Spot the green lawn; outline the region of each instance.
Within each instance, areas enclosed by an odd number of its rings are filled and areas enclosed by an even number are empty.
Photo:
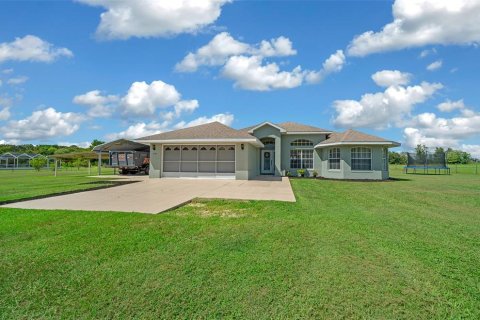
[[[88,169],[82,168],[79,170],[75,169],[58,171],[58,177],[55,177],[53,171],[44,169],[39,172],[32,170],[0,170],[0,202],[41,196],[55,193],[89,189],[105,185],[105,179],[97,179],[88,177]],[[113,169],[103,169],[102,174],[113,174]],[[97,173],[93,168],[92,175]]]
[[[398,318],[411,319],[480,318],[480,175],[456,174],[449,176],[403,175],[398,168],[392,168],[392,175],[403,180],[390,182],[355,182],[297,179],[291,180],[298,202],[294,203],[244,201],[199,201],[165,214],[155,215],[91,212],[0,210],[0,318],[278,318]]]

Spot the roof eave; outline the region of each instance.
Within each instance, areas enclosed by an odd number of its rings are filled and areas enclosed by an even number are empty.
[[[381,146],[396,147],[401,146],[401,144],[397,142],[391,141],[379,142],[381,141],[366,141],[358,142],[350,141],[347,141],[343,142],[321,143],[317,144],[314,148],[320,148],[332,146],[351,145],[374,145]]]
[[[263,143],[259,139],[255,138],[250,139],[242,138],[220,138],[218,139],[167,139],[159,140],[161,139],[155,140],[134,140],[135,142],[147,144],[192,144],[213,143],[249,143],[256,146],[260,147],[264,147]]]
[[[330,131],[297,131],[286,131],[285,134],[289,135],[293,135],[310,134],[330,134],[334,132]]]

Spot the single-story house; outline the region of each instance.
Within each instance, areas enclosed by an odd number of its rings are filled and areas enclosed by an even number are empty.
[[[264,122],[254,126],[238,130],[217,122],[166,132],[136,139],[137,142],[150,145],[150,170],[149,174],[151,178],[172,177],[204,177],[229,178],[243,180],[252,179],[260,175],[284,176],[288,174],[297,175],[297,169],[305,169],[306,175],[311,177],[315,173],[320,177],[336,179],[365,179],[380,180],[389,178],[388,165],[388,148],[400,146],[399,143],[353,130],[338,132],[292,122],[278,123]]]

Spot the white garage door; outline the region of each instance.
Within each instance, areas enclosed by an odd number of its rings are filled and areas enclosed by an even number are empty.
[[[165,145],[163,148],[163,176],[168,177],[206,177],[235,178],[235,145]]]

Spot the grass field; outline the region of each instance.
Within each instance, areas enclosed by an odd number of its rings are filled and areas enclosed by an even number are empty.
[[[354,318],[411,319],[480,318],[480,175],[456,174],[449,176],[403,175],[399,168],[392,168],[392,175],[400,180],[389,182],[356,182],[298,179],[290,180],[297,198],[297,203],[242,201],[199,201],[165,214],[153,215],[95,212],[35,211],[0,208],[0,318],[305,318]]]
[[[76,169],[59,171],[57,177],[55,177],[53,171],[44,169],[39,172],[32,170],[0,170],[0,202],[41,196],[50,194],[80,190],[85,190],[105,185],[105,179],[96,179],[88,177],[88,169],[82,168],[79,170]],[[112,174],[114,170],[103,168],[101,174]],[[92,174],[96,174],[96,170],[92,169]]]

